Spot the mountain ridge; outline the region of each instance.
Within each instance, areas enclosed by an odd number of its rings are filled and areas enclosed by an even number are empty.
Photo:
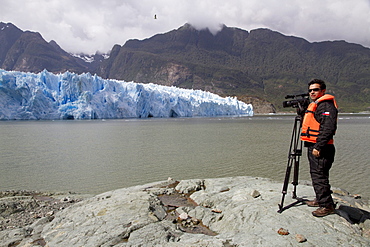
[[[65,51],[53,40],[49,42],[45,41],[40,33],[28,31],[22,31],[14,25],[10,23],[4,23],[0,22],[0,41],[2,45],[0,49],[0,68],[7,70],[14,70],[24,72],[39,72],[45,69],[54,73],[64,72],[68,70],[72,72],[81,73],[89,71],[89,66],[71,55]]]
[[[320,78],[328,82],[328,93],[337,94],[342,111],[351,111],[351,107],[358,110],[366,110],[370,101],[369,93],[370,69],[370,49],[357,44],[353,44],[342,41],[309,42],[299,37],[289,36],[264,28],[247,31],[241,29],[224,27],[215,36],[207,30],[198,30],[187,24],[178,29],[143,40],[130,40],[120,47],[115,46],[115,53],[103,62],[97,73],[104,77],[139,81],[144,83],[151,82],[166,85],[173,85],[188,88],[201,89],[224,95],[236,96],[240,99],[251,96],[255,96],[273,103],[279,110],[283,110],[280,104],[286,94],[299,94],[307,91],[307,82],[314,78]],[[109,68],[104,64],[110,64]]]
[[[45,69],[54,73],[69,71],[78,73],[85,72],[95,73],[104,78],[138,82],[205,90],[224,96],[235,96],[239,99],[257,106],[255,113],[282,111],[294,111],[294,109],[282,109],[285,94],[300,94],[306,92],[308,81],[314,78],[324,79],[328,85],[328,91],[337,97],[341,112],[355,112],[370,110],[370,49],[357,44],[338,41],[309,42],[303,38],[283,35],[279,32],[264,28],[247,31],[239,28],[223,26],[219,33],[213,34],[207,29],[198,30],[188,24],[162,34],[158,34],[143,40],[131,39],[123,45],[114,45],[107,59],[97,53],[95,63],[89,63],[64,51],[55,41],[43,42],[42,36],[31,32],[25,39],[26,33],[14,26],[13,32],[3,35],[4,23],[0,23],[0,41],[7,41],[6,45],[0,47],[0,67],[7,70],[18,70],[28,72],[37,72]],[[15,62],[12,67],[10,62]]]

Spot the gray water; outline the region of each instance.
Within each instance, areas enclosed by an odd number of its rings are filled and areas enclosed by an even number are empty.
[[[115,189],[151,182],[165,180],[169,177],[176,179],[207,178],[238,176],[266,177],[283,182],[287,165],[290,140],[295,116],[268,115],[251,117],[146,119],[74,121],[8,121],[0,122],[0,190],[17,189],[59,191],[70,191],[95,194]],[[340,115],[335,143],[337,150],[336,160],[331,171],[331,185],[370,197],[369,133],[370,115]],[[300,164],[299,180],[310,180],[305,149]]]

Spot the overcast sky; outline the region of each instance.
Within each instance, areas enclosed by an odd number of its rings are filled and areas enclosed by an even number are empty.
[[[48,41],[54,40],[66,51],[76,53],[81,52],[93,55],[96,51],[106,53],[116,44],[122,45],[129,39],[143,39],[148,38],[158,33],[164,33],[178,28],[184,24],[189,23],[200,29],[208,27],[212,32],[217,32],[222,24],[231,27],[237,27],[248,31],[258,28],[267,28],[285,34],[304,38],[309,41],[344,40],[370,47],[370,0],[0,0],[0,22],[11,22],[24,31],[28,30],[38,32]]]

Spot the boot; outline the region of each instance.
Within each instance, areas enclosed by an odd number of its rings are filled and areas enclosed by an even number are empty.
[[[309,201],[305,201],[306,205],[310,207],[319,207],[319,203],[317,202],[316,198],[313,200]]]
[[[335,210],[333,205],[328,205],[330,206],[322,207],[321,207],[316,210],[312,212],[313,216],[318,217],[322,217],[332,214],[336,213],[335,212]]]

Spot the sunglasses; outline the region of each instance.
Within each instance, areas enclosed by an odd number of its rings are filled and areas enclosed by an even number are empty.
[[[308,92],[315,91],[315,92],[320,91],[320,88],[312,88],[314,89],[309,89]]]

